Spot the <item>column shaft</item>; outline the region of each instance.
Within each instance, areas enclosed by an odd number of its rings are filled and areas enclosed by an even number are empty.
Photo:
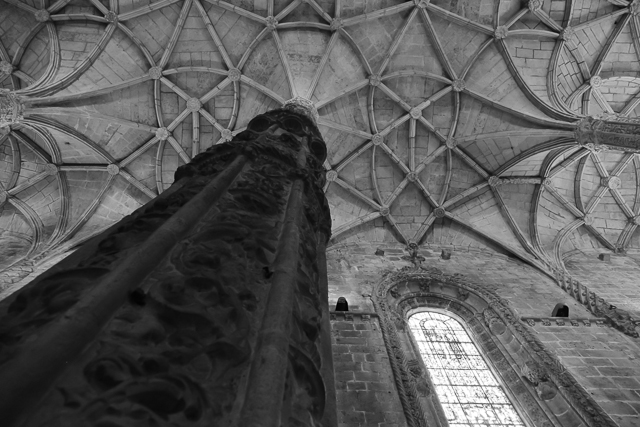
[[[21,290],[0,303],[0,412],[6,426],[104,426],[108,425],[163,426],[317,426],[324,417],[327,354],[325,309],[326,267],[319,267],[319,236],[330,236],[329,210],[322,190],[324,179],[322,164],[326,150],[314,122],[302,114],[278,109],[252,119],[247,130],[228,143],[215,146],[176,171],[176,183],[169,190],[86,245]]]
[[[577,142],[584,147],[597,151],[604,150],[609,150],[640,153],[640,119],[629,118],[612,115],[601,118],[587,117],[578,122],[575,133]]]

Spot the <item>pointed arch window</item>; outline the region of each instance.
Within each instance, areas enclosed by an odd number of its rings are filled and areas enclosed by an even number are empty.
[[[421,356],[428,370],[432,382],[450,427],[524,427],[525,425],[470,336],[461,323],[453,317],[438,312],[422,311],[409,316],[409,326],[418,345]]]

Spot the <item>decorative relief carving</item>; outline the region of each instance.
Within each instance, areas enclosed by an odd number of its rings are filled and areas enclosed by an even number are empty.
[[[242,403],[253,357],[274,276],[266,279],[264,269],[276,262],[281,232],[295,183],[303,180],[302,205],[294,224],[300,236],[291,289],[293,297],[286,323],[291,325],[287,354],[281,361],[285,366],[282,425],[318,426],[323,415],[325,391],[320,369],[323,360],[319,349],[323,317],[320,300],[320,271],[316,263],[319,235],[330,236],[329,209],[320,184],[325,184],[322,163],[311,151],[303,168],[299,164],[301,142],[321,137],[316,127],[307,118],[285,110],[278,110],[260,116],[249,124],[247,133],[228,144],[216,145],[177,170],[176,181],[183,180],[180,189],[159,198],[126,218],[70,269],[40,279],[0,304],[0,367],[12,359],[18,346],[46,335],[48,326],[65,315],[142,242],[150,236],[241,155],[249,160],[212,208],[171,248],[164,261],[124,297],[125,301],[79,359],[69,362],[64,374],[53,386],[30,416],[34,425],[64,426],[73,425],[119,425],[168,427],[175,425],[205,426],[238,424],[238,402]],[[260,119],[291,130],[284,139],[270,131],[260,132]]]
[[[474,319],[473,313],[460,302],[445,299],[443,295],[423,296],[423,292],[434,292],[434,283],[457,288],[462,288],[479,296],[490,304],[488,308],[477,314],[490,329],[514,334],[532,357],[530,363],[521,365],[521,373],[533,384],[540,399],[544,401],[552,399],[559,393],[563,396],[587,423],[591,427],[615,427],[615,423],[593,400],[566,370],[553,353],[545,349],[535,335],[530,332],[524,324],[520,322],[508,306],[508,302],[502,299],[486,288],[462,281],[462,277],[445,275],[437,269],[422,266],[417,270],[410,267],[385,273],[381,281],[374,290],[373,300],[376,310],[380,315],[380,321],[382,328],[397,386],[409,425],[419,425],[415,418],[419,412],[417,401],[417,392],[403,382],[404,376],[411,374],[407,365],[406,372],[402,373],[402,362],[405,356],[400,354],[397,334],[389,324],[393,313],[405,313],[410,309],[417,308],[421,306],[442,307],[457,313],[464,318]],[[391,287],[398,283],[414,283],[419,285],[420,292],[404,294],[390,306],[385,297]],[[549,421],[541,411],[530,406],[536,415],[536,425],[549,425]],[[548,319],[541,319],[544,326],[552,326]],[[428,284],[423,289],[422,283]]]
[[[537,12],[541,10],[543,5],[543,1],[541,0],[529,0],[528,2],[528,6],[529,10],[533,12]]]
[[[490,308],[488,308],[483,311],[483,315],[485,323],[492,332],[497,335],[502,335],[506,331],[506,327],[502,321],[495,312]]]
[[[0,128],[4,128],[8,126],[20,123],[23,119],[24,105],[20,97],[6,89],[0,89]]]
[[[44,9],[39,9],[41,10],[37,10],[34,14],[34,16],[37,22],[46,22],[50,20],[50,15],[48,11]]]
[[[1,60],[0,63],[0,75],[4,75],[7,76],[12,74],[14,69],[13,65],[7,61]]]
[[[312,120],[314,124],[316,123],[319,118],[319,114],[313,102],[305,98],[297,96],[288,100],[284,103],[282,108],[305,116]]]
[[[375,74],[370,76],[369,77],[369,84],[374,87],[378,87],[382,82],[381,77],[380,75]]]
[[[452,87],[455,92],[461,92],[466,88],[466,84],[464,80],[462,79],[457,79],[452,82]]]
[[[186,103],[186,109],[192,112],[196,112],[199,111],[202,106],[200,100],[197,98],[193,97],[189,99],[188,99]]]
[[[162,128],[158,128],[155,133],[156,138],[161,141],[167,140],[170,135],[171,135],[169,131],[166,127],[160,127]]]
[[[343,27],[343,22],[342,18],[333,18],[331,22],[330,27],[332,31],[336,31]]]
[[[640,152],[640,119],[624,117],[614,114],[604,114],[599,116],[589,116],[582,119],[576,123],[575,133],[577,142],[581,145],[593,151],[609,150],[613,150],[629,152]]]
[[[278,22],[276,18],[272,16],[268,16],[265,21],[266,23],[266,27],[271,31],[275,30],[278,24]]]
[[[158,66],[154,66],[154,67],[149,68],[148,75],[154,80],[159,80],[162,76],[162,68]]]
[[[640,323],[635,319],[626,311],[610,304],[587,287],[581,283],[573,279],[564,272],[559,271],[555,271],[555,278],[558,285],[578,301],[586,306],[586,308],[596,316],[603,318],[605,320],[596,320],[597,325],[608,323],[620,331],[632,337],[636,338],[640,336],[636,328]]]
[[[506,38],[508,35],[508,29],[505,25],[501,25],[496,28],[494,32],[494,38],[500,40]]]
[[[241,78],[241,73],[239,69],[235,68],[231,68],[228,72],[228,77],[232,82],[236,82],[240,80]]]

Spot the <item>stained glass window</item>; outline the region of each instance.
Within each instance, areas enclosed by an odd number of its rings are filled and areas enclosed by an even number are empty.
[[[465,329],[457,320],[449,316],[434,312],[420,312],[410,316],[409,325],[415,338],[450,427],[525,427],[523,422]]]

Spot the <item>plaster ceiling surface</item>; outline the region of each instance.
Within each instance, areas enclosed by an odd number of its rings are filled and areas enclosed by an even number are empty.
[[[319,127],[328,145],[326,193],[333,213],[333,244],[367,241],[463,246],[486,245],[539,266],[562,266],[562,254],[581,248],[618,250],[640,246],[638,227],[640,168],[638,155],[615,152],[592,152],[576,144],[573,130],[580,117],[607,112],[635,118],[640,114],[639,4],[622,0],[267,0],[0,0],[0,86],[29,100],[23,123],[4,130],[0,140],[0,230],[4,253],[0,269],[66,242],[83,240],[128,214],[171,186],[175,169],[198,153],[241,132],[252,117],[298,95],[314,102],[319,112]]]

